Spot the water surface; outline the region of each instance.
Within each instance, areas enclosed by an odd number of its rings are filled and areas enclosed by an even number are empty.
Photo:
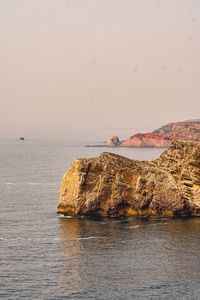
[[[56,216],[56,208],[60,182],[63,174],[74,158],[95,156],[105,150],[101,148],[86,148],[79,145],[69,145],[63,141],[31,140],[20,141],[16,140],[5,141],[0,141],[0,168],[1,172],[0,181],[0,222],[1,226],[0,239],[0,299],[7,299],[172,299],[200,299],[200,219],[180,220],[127,218],[129,219],[70,219]],[[162,151],[158,149],[106,149],[134,159],[149,159],[157,157]]]

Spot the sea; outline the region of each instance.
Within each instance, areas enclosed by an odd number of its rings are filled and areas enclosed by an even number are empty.
[[[148,149],[89,147],[84,147],[83,143],[70,144],[62,140],[25,139],[24,141],[14,139],[0,141],[0,288],[0,299],[46,299],[50,300],[71,299],[122,299],[200,299],[200,219],[196,218],[192,219],[132,218],[105,218],[101,219],[83,218],[78,219],[59,216],[56,212],[62,176],[70,165],[73,159],[84,157],[94,157],[105,151],[114,152],[133,159],[150,160],[158,157],[164,149]]]

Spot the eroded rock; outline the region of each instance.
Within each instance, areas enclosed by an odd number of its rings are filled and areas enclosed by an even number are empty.
[[[74,216],[111,216],[115,217],[120,216],[150,216],[179,217],[200,216],[200,142],[173,142],[168,150],[163,153],[159,158],[153,161],[140,161],[132,160],[115,154],[104,152],[98,158],[80,159],[73,161],[68,171],[64,174],[61,185],[61,189],[58,207],[58,213]]]
[[[118,137],[119,136],[113,135],[115,136],[111,136],[113,137],[107,141],[106,144],[109,146],[120,146],[121,143]]]

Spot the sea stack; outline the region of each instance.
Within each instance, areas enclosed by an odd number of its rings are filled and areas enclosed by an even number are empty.
[[[121,143],[118,137],[119,136],[113,135],[115,136],[111,136],[113,137],[106,142],[108,146],[120,146]]]
[[[175,141],[171,145],[158,159],[151,161],[142,161],[132,160],[115,154],[104,152],[98,158],[78,159],[73,161],[70,168],[64,175],[61,184],[61,189],[57,212],[61,214],[73,216],[113,217],[126,216],[146,216],[181,217],[200,216],[200,142],[191,142]]]

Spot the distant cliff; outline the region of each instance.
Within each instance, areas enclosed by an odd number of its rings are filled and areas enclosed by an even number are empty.
[[[187,141],[192,140],[196,141],[200,141],[200,120],[186,120],[188,121],[172,123],[165,125],[154,131],[150,133],[138,133],[132,136],[124,141],[120,141],[117,136],[112,137],[111,139],[106,142],[107,146],[111,146],[134,147],[159,147],[164,148],[169,147],[172,142],[176,140]]]
[[[163,153],[158,159],[151,161],[138,161],[129,159],[115,154],[107,153],[102,153],[98,158],[81,159],[75,160],[67,172],[63,176],[57,213],[73,216],[150,216],[179,217],[200,216],[200,142],[173,142],[168,150]]]

